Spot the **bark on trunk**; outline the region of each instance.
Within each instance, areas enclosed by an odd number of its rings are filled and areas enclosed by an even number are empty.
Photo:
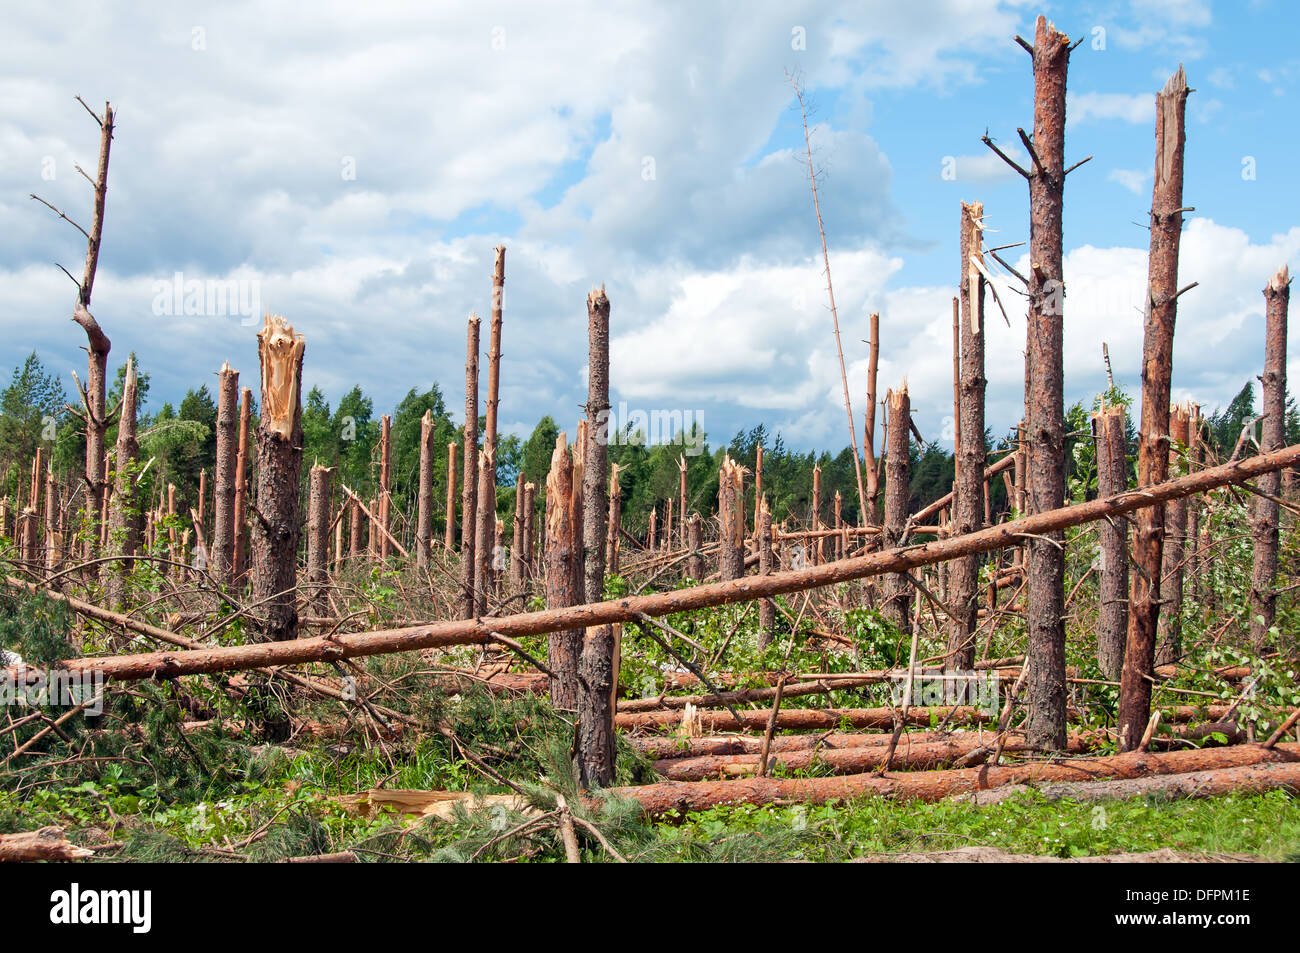
[[[236,485],[239,448],[239,374],[226,363],[218,374],[218,402],[216,426],[216,452],[214,478],[214,515],[210,570],[218,584],[229,586],[233,579],[234,567],[234,537]]]
[[[233,542],[234,576],[236,582],[242,581],[248,568],[248,545],[247,498],[249,483],[248,467],[251,420],[251,388],[243,388],[241,394],[239,431],[235,478],[233,529]]]
[[[137,421],[138,388],[134,358],[129,358],[125,376],[116,447],[115,491],[110,512],[110,544],[115,554],[129,558],[107,564],[105,573],[107,603],[112,609],[120,609],[124,606],[125,579],[134,566],[130,558],[137,553],[140,545],[142,522],[137,489],[135,469],[138,458]]]
[[[743,493],[743,468],[726,456],[720,468],[719,473],[718,519],[719,523],[719,573],[722,580],[740,579],[744,571],[744,546],[745,526],[742,509]]]
[[[1124,519],[1100,522],[1099,528],[1101,568],[1100,572],[1097,656],[1099,667],[1107,679],[1117,679],[1121,673],[1128,620],[1128,523]],[[1126,409],[1124,405],[1104,407],[1093,416],[1098,472],[1098,493],[1103,498],[1121,493],[1127,490],[1126,425]]]
[[[772,532],[771,515],[765,498],[760,498],[757,505],[758,515],[758,527],[757,538],[759,558],[758,577],[766,577],[773,572]],[[758,639],[760,651],[765,650],[771,643],[774,637],[775,615],[775,601],[769,598],[763,598],[759,604],[759,626]]]
[[[878,464],[875,452],[875,440],[877,377],[880,345],[879,336],[879,313],[872,313],[869,320],[870,332],[867,392],[865,415],[864,447],[867,465],[866,480],[867,510],[865,525],[879,525],[877,506],[879,490],[879,477]]]
[[[457,481],[456,450],[458,445],[454,442],[449,442],[448,448],[446,512],[444,544],[448,554],[454,550],[455,542],[456,491]]]
[[[960,222],[960,376],[958,430],[958,467],[954,488],[952,533],[958,536],[982,528],[984,511],[985,430],[984,285],[977,263],[982,263],[982,202],[970,204],[962,203]],[[949,605],[952,618],[949,625],[947,667],[954,670],[970,670],[975,662],[975,633],[977,628],[979,557],[971,556],[949,563]]]
[[[477,537],[475,547],[476,613],[486,615],[488,605],[487,596],[492,589],[497,513],[496,484],[496,466],[501,340],[504,281],[505,246],[496,246],[489,337],[488,374],[483,445],[483,456],[479,458],[476,525]]]
[[[1188,501],[1184,499],[1172,502],[1166,508],[1166,522],[1165,543],[1162,556],[1161,584],[1162,598],[1169,608],[1160,615],[1158,627],[1158,647],[1155,662],[1157,666],[1175,663],[1181,655],[1181,611],[1183,600],[1183,571],[1186,547],[1187,516]],[[1190,405],[1172,407],[1170,414],[1170,472],[1181,473],[1181,461],[1186,459],[1185,453],[1189,440]]]
[[[605,571],[606,511],[608,503],[606,467],[608,435],[609,395],[609,326],[610,304],[603,287],[591,290],[587,300],[589,340],[588,398],[585,410],[588,436],[582,491],[584,511],[582,541],[584,569],[584,588],[587,601],[598,601],[603,596]]]
[[[1139,487],[1165,480],[1168,467],[1168,431],[1173,345],[1176,315],[1177,274],[1183,203],[1184,115],[1188,89],[1181,66],[1156,98],[1156,158],[1150,233],[1149,282],[1144,334],[1142,403],[1137,478]],[[1164,539],[1164,507],[1147,508],[1138,516],[1133,558],[1138,571],[1133,574],[1130,613],[1121,683],[1118,717],[1121,751],[1130,751],[1138,745],[1150,716],[1151,683],[1161,595],[1160,578]]]
[[[1273,497],[1257,496],[1254,500],[1252,527],[1254,550],[1252,577],[1250,637],[1257,648],[1262,650],[1269,638],[1269,629],[1274,625],[1276,597],[1275,584],[1278,560],[1279,532],[1279,509],[1277,498],[1281,488],[1280,474],[1274,473],[1261,478],[1257,488]],[[1261,449],[1266,452],[1280,448],[1285,440],[1287,323],[1290,279],[1288,269],[1284,265],[1269,282],[1264,291],[1266,306],[1265,365],[1263,377],[1263,419]]]
[[[703,580],[705,573],[704,559],[702,550],[703,546],[702,520],[698,513],[693,513],[688,522],[688,538],[687,545],[690,551],[690,555],[687,560],[687,573],[690,578],[698,581]]]
[[[905,382],[898,392],[887,391],[885,402],[888,416],[887,423],[886,475],[884,521],[882,536],[882,549],[889,550],[901,544],[910,500],[909,482],[910,478],[910,400]],[[911,626],[909,607],[911,592],[907,578],[902,575],[891,575],[885,578],[883,589],[882,613],[903,635],[911,635]]]
[[[621,489],[619,477],[619,464],[612,464],[608,492],[608,507],[606,542],[606,557],[607,571],[612,575],[619,575],[619,562],[621,537]]]
[[[309,614],[320,616],[326,614],[328,603],[325,588],[328,582],[327,562],[328,558],[331,486],[331,468],[317,464],[311,468],[309,482],[308,527],[307,552],[308,588],[306,599]]]
[[[1069,39],[1038,17],[1033,52],[1035,95],[1033,149],[1036,156],[1029,176],[1031,269],[1027,364],[1026,416],[1029,438],[1027,471],[1030,513],[1041,513],[1063,506],[1065,495],[1063,371],[1063,315],[1062,224],[1066,83],[1069,54]],[[1058,533],[1028,541],[1027,596],[1029,733],[1031,742],[1046,749],[1062,749],[1066,739],[1065,709],[1064,536]]]
[[[521,469],[517,476],[515,499],[515,507],[512,530],[512,544],[510,558],[511,574],[510,579],[512,591],[518,592],[522,589],[525,581],[524,562],[524,516],[525,482],[523,473]]]
[[[391,415],[381,416],[379,492],[377,500],[377,510],[378,522],[383,531],[378,542],[380,559],[387,561],[390,551],[391,467]]]
[[[281,316],[268,314],[258,335],[261,372],[261,417],[257,434],[258,462],[257,504],[252,528],[251,601],[257,606],[252,615],[254,633],[260,641],[285,641],[297,638],[298,616],[296,601],[297,563],[300,532],[299,508],[302,455],[300,388],[305,342]]]
[[[478,366],[480,319],[472,313],[467,322],[466,390],[465,424],[464,428],[462,513],[460,578],[462,593],[461,609],[464,618],[474,618],[477,614],[478,602],[475,585],[476,565],[475,555],[478,488],[478,464],[479,454],[477,437],[478,417]]]
[[[580,478],[575,482],[575,465],[568,448],[566,435],[562,432],[556,440],[546,487],[546,529],[545,550],[546,574],[546,600],[548,609],[577,605],[583,601],[584,583],[581,538],[576,533],[580,516],[582,492]],[[583,645],[583,631],[580,627],[550,633],[548,644],[548,667],[554,675],[551,680],[551,699],[556,708],[575,710],[579,707],[579,660]]]
[[[431,411],[427,409],[421,419],[419,473],[415,543],[417,568],[422,569],[427,568],[430,554],[433,522],[433,445],[434,427]]]

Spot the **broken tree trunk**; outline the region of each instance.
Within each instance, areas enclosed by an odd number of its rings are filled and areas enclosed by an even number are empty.
[[[584,519],[582,541],[584,590],[587,601],[598,601],[603,596],[605,567],[607,488],[606,464],[609,422],[609,325],[610,303],[603,287],[590,291],[587,299],[589,344],[588,397],[585,409],[588,435],[582,490]]]
[[[743,515],[743,468],[725,455],[719,471],[718,519],[719,523],[719,552],[718,563],[720,578],[726,580],[741,578],[744,571],[744,548],[745,526]]]
[[[512,534],[510,582],[512,591],[517,592],[522,589],[525,581],[524,562],[524,518],[525,480],[522,468],[517,476]]]
[[[702,521],[699,513],[692,513],[688,525],[688,533],[687,544],[690,554],[687,560],[687,575],[694,580],[703,580],[705,573],[704,560],[702,550],[703,544]]]
[[[952,534],[961,535],[982,528],[984,511],[985,429],[985,368],[983,315],[984,287],[982,274],[982,202],[962,203],[960,219],[960,376],[958,429],[958,466],[954,488]],[[969,670],[974,666],[979,587],[979,557],[971,556],[949,563],[949,608],[950,616],[946,667],[952,670]]]
[[[381,416],[379,491],[376,514],[382,531],[378,545],[380,559],[387,561],[390,552],[391,466],[391,415]]]
[[[530,482],[525,484],[524,542],[526,575],[530,580],[537,575],[534,549],[535,543],[535,485]]]
[[[778,780],[763,778],[728,781],[672,782],[615,788],[613,794],[639,802],[649,815],[706,810],[722,804],[763,804],[777,801],[815,803],[866,796],[932,801],[1012,784],[1089,781],[1105,778],[1127,779],[1241,767],[1248,765],[1296,762],[1300,757],[1300,745],[1291,744],[1272,750],[1250,745],[1160,753],[1133,752],[1121,755],[931,771],[905,772],[883,776],[873,773],[821,778]]]
[[[445,548],[450,553],[455,547],[455,503],[457,480],[456,453],[457,445],[454,441],[448,443],[447,487],[446,504],[446,515],[444,539]]]
[[[307,559],[308,585],[306,600],[309,614],[320,616],[326,613],[328,605],[325,587],[328,582],[328,556],[332,468],[317,464],[310,469],[309,484]]]
[[[871,553],[824,566],[775,573],[763,579],[753,577],[608,601],[481,620],[457,620],[386,631],[334,635],[328,638],[301,639],[291,643],[243,645],[106,657],[85,657],[61,662],[58,668],[74,673],[100,672],[110,681],[161,678],[402,652],[459,645],[484,644],[501,635],[514,639],[601,624],[641,621],[641,615],[661,616],[817,588],[890,573],[903,573],[972,553],[990,552],[1018,545],[1022,536],[1064,529],[1114,517],[1179,498],[1250,480],[1300,463],[1300,444],[1276,452],[1231,462],[1158,485],[989,526],[971,535]]]
[[[301,403],[301,372],[306,341],[281,316],[268,314],[258,336],[261,371],[261,414],[257,433],[258,483],[251,538],[251,599],[257,607],[252,613],[253,629],[261,641],[285,641],[297,638],[296,575],[300,534],[299,503],[302,458]]]
[[[219,585],[231,585],[234,568],[234,540],[236,473],[238,461],[239,419],[239,374],[226,362],[218,374],[218,401],[216,425],[216,451],[214,477],[214,517],[210,567],[213,577]]]
[[[575,465],[568,448],[566,435],[562,432],[557,439],[546,484],[545,590],[548,610],[567,607],[582,603],[583,583],[581,540],[576,534],[581,504],[581,483],[575,480]],[[580,627],[550,632],[547,665],[552,673],[550,692],[553,706],[567,710],[577,710],[579,702],[579,659],[583,642],[583,631]]]
[[[109,524],[109,541],[114,553],[126,558],[106,564],[105,574],[106,596],[109,607],[115,609],[123,608],[125,580],[133,568],[133,557],[139,549],[142,529],[135,470],[138,457],[137,422],[138,387],[134,360],[131,356],[126,367],[116,447],[115,479],[116,489],[112,499]]]
[[[486,614],[488,593],[492,591],[495,549],[495,530],[497,517],[496,476],[500,367],[504,278],[505,248],[502,244],[494,249],[495,257],[489,335],[488,373],[483,444],[483,456],[479,457],[475,554],[476,614]]]
[[[1062,226],[1066,84],[1070,45],[1067,37],[1038,16],[1032,50],[1035,93],[1033,142],[1025,142],[1033,160],[1028,175],[1030,198],[1030,256],[1026,415],[1029,436],[1027,471],[1030,513],[1040,513],[1062,507],[1065,497],[1063,370],[1063,313]],[[1028,540],[1026,628],[1028,633],[1028,732],[1031,742],[1043,748],[1063,748],[1066,738],[1065,630],[1064,625],[1064,534],[1056,533]]]
[[[606,566],[610,575],[619,575],[619,559],[621,547],[621,489],[619,477],[620,465],[612,464],[608,489],[608,505],[606,543]]]
[[[424,569],[428,566],[431,546],[433,515],[433,444],[434,428],[431,410],[426,410],[421,419],[419,468],[418,475],[417,514],[415,542],[417,568]]]
[[[51,826],[34,831],[0,835],[0,862],[69,861],[85,859],[94,856],[93,851],[76,845],[67,840],[60,828]]]
[[[1264,291],[1266,306],[1266,329],[1262,411],[1264,416],[1260,449],[1265,452],[1278,449],[1285,443],[1287,327],[1290,278],[1287,267],[1283,266],[1268,283]],[[1277,500],[1281,487],[1280,475],[1275,473],[1260,478],[1259,488],[1265,495],[1255,497],[1252,530],[1254,551],[1252,574],[1250,636],[1257,649],[1264,647],[1274,622],[1276,595],[1275,586],[1278,558],[1279,532],[1279,508]]]
[[[1149,283],[1145,311],[1141,410],[1137,481],[1139,487],[1164,481],[1168,471],[1168,431],[1173,347],[1177,301],[1177,274],[1183,205],[1184,116],[1188,89],[1181,65],[1156,98],[1156,152],[1153,202],[1150,218]],[[1161,595],[1160,579],[1164,539],[1164,508],[1157,505],[1138,514],[1133,556],[1137,571],[1133,574],[1129,623],[1121,681],[1118,720],[1121,751],[1131,751],[1139,744],[1150,716],[1150,695]]]
[[[879,475],[875,447],[877,376],[880,346],[879,335],[879,312],[870,314],[869,323],[870,331],[867,394],[866,398],[864,440],[864,451],[867,465],[866,480],[866,501],[867,511],[864,525],[878,525],[877,505],[879,489]]]
[[[461,607],[463,618],[474,618],[477,613],[478,601],[476,597],[475,581],[476,565],[475,559],[479,453],[477,437],[478,417],[478,364],[480,319],[472,312],[467,323],[466,382],[466,402],[464,431],[462,512],[460,581],[462,590]]]
[[[885,501],[882,549],[888,550],[900,545],[904,534],[910,498],[909,481],[910,400],[905,382],[898,392],[887,391],[885,401],[887,413],[887,435]],[[886,577],[883,589],[882,613],[903,635],[911,634],[911,623],[909,609],[911,594],[906,575],[896,574]]]
[[[248,532],[247,515],[248,465],[251,419],[251,388],[245,387],[241,393],[237,456],[236,461],[232,539],[233,543],[234,577],[236,582],[242,581],[248,566]]]
[[[1183,600],[1184,559],[1186,544],[1188,501],[1184,499],[1172,502],[1166,508],[1165,543],[1162,556],[1161,585],[1162,599],[1170,608],[1160,615],[1158,626],[1158,644],[1155,662],[1157,666],[1175,663],[1181,657],[1181,611]],[[1185,455],[1189,440],[1190,404],[1171,407],[1169,431],[1170,472],[1179,473],[1180,461],[1187,459]]]
[[[1107,679],[1117,679],[1122,667],[1128,616],[1128,523],[1124,520],[1105,520],[1099,524],[1099,544],[1101,561],[1097,639],[1098,666]],[[1112,496],[1127,490],[1126,427],[1126,409],[1124,405],[1103,406],[1101,411],[1093,415],[1094,433],[1098,474],[1098,494],[1102,497]]]
[[[757,523],[758,527],[757,538],[759,557],[758,577],[766,577],[773,572],[772,532],[771,515],[765,498],[759,498],[757,505]],[[765,650],[771,643],[774,636],[775,614],[775,602],[769,598],[763,598],[759,604],[759,621],[758,642],[760,651]]]

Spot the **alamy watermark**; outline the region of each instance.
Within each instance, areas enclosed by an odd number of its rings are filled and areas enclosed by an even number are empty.
[[[645,446],[680,444],[686,457],[703,454],[706,436],[703,427],[703,411],[686,409],[629,409],[626,401],[620,401],[617,410],[611,408],[598,414],[595,438],[601,444]]]
[[[186,278],[183,272],[178,271],[169,279],[160,279],[153,282],[152,313],[157,316],[239,317],[241,326],[254,326],[262,315],[260,279],[208,279]]]
[[[951,672],[919,671],[914,673],[911,680],[910,705],[918,707],[937,707],[947,705],[969,705],[988,715],[996,715],[999,711],[1000,701],[999,678],[996,671],[955,671]],[[891,700],[896,707],[908,700],[908,676],[904,673],[893,676],[891,683]]]
[[[85,714],[98,715],[103,714],[104,676],[102,672],[72,672],[64,670],[47,670],[29,667],[20,663],[0,673],[0,705],[67,708],[84,707]]]

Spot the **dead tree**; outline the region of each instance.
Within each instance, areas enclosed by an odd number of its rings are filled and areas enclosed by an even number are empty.
[[[1099,524],[1100,573],[1097,654],[1099,668],[1108,680],[1118,678],[1122,665],[1128,619],[1128,523],[1123,520],[1107,520]],[[1124,405],[1103,406],[1100,412],[1093,415],[1094,435],[1098,473],[1098,495],[1102,497],[1112,496],[1127,490],[1126,411]]]
[[[84,267],[72,318],[87,334],[88,376],[84,386],[77,380],[83,412],[68,408],[83,421],[85,432],[85,482],[87,491],[85,509],[92,532],[87,538],[87,556],[92,556],[96,541],[100,539],[100,524],[107,486],[105,441],[109,418],[106,406],[106,366],[111,343],[89,310],[102,238],[109,163],[116,114],[106,101],[103,117],[97,115],[78,96],[78,100],[99,125],[101,134],[97,175],[93,181],[94,203],[90,230],[85,230],[48,202],[32,193],[31,198],[41,203],[78,229],[87,241]],[[77,169],[85,178],[90,179],[78,165]]]
[[[588,601],[601,599],[604,591],[607,493],[606,465],[609,422],[609,326],[610,304],[603,286],[599,290],[593,289],[587,297],[589,344],[588,398],[585,409],[588,435],[583,488],[584,512],[583,537],[585,593]]]
[[[718,519],[719,523],[719,550],[718,565],[720,577],[725,580],[736,579],[743,575],[745,526],[743,515],[743,468],[726,455],[719,471]]]
[[[1257,650],[1264,647],[1274,622],[1276,597],[1275,584],[1277,570],[1279,538],[1279,508],[1277,500],[1281,487],[1281,474],[1273,473],[1260,478],[1258,487],[1262,495],[1255,497],[1252,527],[1254,549],[1252,573],[1250,635]],[[1266,306],[1266,328],[1263,385],[1263,416],[1261,450],[1267,453],[1285,446],[1286,363],[1290,276],[1285,264],[1268,283],[1264,291]]]
[[[575,535],[580,515],[582,490],[580,481],[575,481],[575,465],[568,448],[566,435],[562,432],[557,439],[546,484],[545,593],[548,608],[561,608],[583,603],[584,588],[580,538]],[[583,642],[583,632],[580,628],[550,633],[548,641],[548,666],[553,674],[550,683],[551,700],[555,707],[567,710],[577,710],[579,702],[578,664]]]
[[[482,455],[479,459],[475,551],[476,613],[481,616],[487,612],[487,598],[494,572],[495,530],[497,517],[496,466],[502,319],[504,284],[505,246],[496,246],[489,333],[488,374]]]
[[[236,582],[242,581],[248,566],[248,549],[247,498],[249,485],[248,466],[251,419],[251,388],[245,387],[241,393],[237,456],[236,461],[232,539],[233,543],[234,577]]]
[[[521,469],[517,476],[511,557],[511,587],[513,591],[520,591],[523,587],[525,579],[524,564],[524,518],[525,484],[524,475]]]
[[[1159,620],[1156,665],[1174,664],[1181,655],[1181,608],[1183,601],[1184,562],[1187,538],[1188,512],[1188,501],[1184,499],[1172,502],[1166,508],[1165,543],[1162,556],[1161,584],[1162,600],[1168,604],[1169,610],[1161,614]],[[1177,472],[1180,460],[1186,460],[1186,449],[1189,444],[1190,405],[1181,405],[1171,408],[1169,429],[1170,439],[1170,470]]]
[[[960,267],[959,292],[960,320],[960,375],[957,440],[958,444],[958,464],[954,489],[952,533],[957,536],[982,528],[984,511],[985,425],[984,285],[982,274],[982,202],[962,203],[960,221]],[[972,556],[950,563],[948,582],[950,620],[946,668],[971,670],[975,660],[975,633],[978,626],[978,583],[980,558]]]
[[[444,541],[445,549],[450,553],[455,547],[455,501],[457,481],[456,453],[457,445],[454,441],[448,443],[447,487],[446,504],[446,515]]]
[[[875,446],[877,376],[880,346],[879,335],[879,325],[880,317],[878,312],[870,315],[870,334],[867,391],[865,415],[864,450],[867,465],[866,480],[866,498],[867,512],[865,516],[865,525],[878,525],[877,507],[879,490],[879,474]]]
[[[1168,432],[1173,346],[1178,292],[1177,276],[1183,207],[1184,118],[1188,89],[1181,65],[1156,98],[1156,145],[1155,176],[1150,223],[1149,282],[1145,312],[1141,418],[1138,453],[1138,486],[1163,482],[1168,472]],[[1121,682],[1118,718],[1121,752],[1138,747],[1149,720],[1151,688],[1161,595],[1160,577],[1164,542],[1164,508],[1157,505],[1137,515],[1130,614]]]
[[[377,517],[382,531],[379,542],[379,557],[386,561],[390,553],[391,466],[391,415],[382,415],[381,420],[379,490]]]
[[[885,401],[887,416],[886,474],[884,520],[882,531],[882,549],[888,550],[900,545],[903,537],[910,500],[909,482],[910,478],[910,400],[905,382],[898,391],[887,391]],[[905,574],[892,574],[885,577],[883,588],[882,613],[903,635],[911,635],[911,622],[909,608],[911,590]]]
[[[765,498],[759,497],[757,508],[758,576],[763,577],[770,575],[773,570],[772,533],[771,515]],[[758,637],[760,650],[766,649],[771,643],[774,635],[775,617],[775,602],[770,598],[764,598],[759,603],[759,630]]]
[[[301,403],[301,372],[306,341],[281,316],[268,314],[258,336],[261,373],[261,412],[257,435],[257,496],[251,535],[251,600],[257,607],[252,614],[253,627],[259,641],[283,641],[297,638],[296,575],[300,533],[299,504],[302,458]]]
[[[1063,322],[1062,215],[1065,178],[1064,149],[1067,68],[1071,46],[1068,39],[1039,15],[1033,44],[1016,39],[1032,56],[1035,92],[1034,127],[1032,139],[1021,129],[1018,134],[1032,161],[1026,170],[1002,153],[986,135],[983,140],[1028,181],[1030,197],[1030,257],[1028,331],[1026,355],[1026,422],[1028,430],[1028,512],[1043,512],[1063,506],[1065,494],[1063,368],[1062,333]],[[1060,750],[1066,743],[1066,709],[1064,599],[1064,536],[1059,533],[1028,541],[1026,628],[1028,632],[1028,739],[1033,746]]]
[[[478,487],[478,464],[479,454],[477,437],[478,417],[478,364],[480,320],[476,314],[471,313],[467,323],[466,384],[465,424],[464,429],[461,552],[460,580],[462,591],[461,609],[464,618],[473,618],[479,614],[475,583],[476,569],[475,555]]]
[[[810,544],[812,548],[812,565],[820,565],[823,561],[823,542],[820,536],[816,535],[821,528],[820,509],[821,485],[821,473],[820,466],[814,462],[812,473],[811,518],[810,523],[810,529],[814,534]]]
[[[703,580],[705,573],[704,560],[702,550],[702,521],[699,513],[693,513],[688,521],[687,544],[690,554],[687,560],[687,574],[691,579],[699,581]]]
[[[332,468],[317,464],[310,469],[309,486],[307,556],[308,586],[306,601],[309,613],[315,615],[324,615],[328,604],[325,587],[328,582],[328,554],[330,519],[331,480]]]
[[[524,487],[525,492],[524,533],[524,556],[527,580],[536,577],[534,548],[535,542],[535,485],[529,481]]]
[[[139,550],[142,522],[135,472],[139,448],[137,437],[137,377],[133,357],[128,358],[123,390],[115,455],[115,490],[110,511],[109,542],[114,554],[124,557],[121,561],[108,563],[105,572],[106,595],[109,608],[120,609],[124,603],[124,581],[134,566],[132,558]]]
[[[417,515],[415,539],[417,568],[422,569],[427,568],[430,554],[433,518],[433,446],[434,428],[431,410],[426,410],[421,419],[419,473],[419,482],[417,498]]]
[[[225,362],[218,375],[218,401],[216,425],[216,451],[214,481],[214,513],[210,571],[218,584],[229,585],[232,581],[235,564],[234,555],[234,535],[236,484],[239,449],[239,374]]]
[[[358,556],[363,552],[365,523],[359,499],[351,498],[349,506],[349,523],[350,527],[349,540],[349,553],[353,556]]]
[[[610,575],[618,575],[619,567],[621,524],[621,489],[619,477],[620,465],[612,464],[608,489],[608,504],[606,550],[606,562],[607,570]]]

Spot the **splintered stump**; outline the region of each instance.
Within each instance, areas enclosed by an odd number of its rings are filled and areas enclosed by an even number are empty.
[[[302,437],[300,415],[300,381],[305,342],[281,316],[268,314],[258,337],[261,368],[261,415],[257,435],[258,468],[256,509],[252,526],[251,594],[253,629],[261,641],[285,641],[297,638],[296,577],[297,557],[300,537],[299,494],[302,460]]]
[[[743,513],[743,467],[726,456],[719,470],[718,518],[719,524],[719,554],[718,561],[720,578],[724,580],[740,579],[744,570],[744,553],[745,523]]]
[[[1107,679],[1116,679],[1121,672],[1128,618],[1128,523],[1124,520],[1106,520],[1099,523],[1100,574],[1097,643],[1097,658],[1099,667]],[[1126,409],[1124,405],[1102,406],[1101,412],[1092,415],[1098,472],[1098,494],[1103,497],[1115,495],[1127,489],[1126,437],[1125,433]]]
[[[475,560],[479,454],[477,436],[478,406],[478,368],[480,321],[476,314],[470,314],[467,323],[465,424],[463,430],[463,474],[460,581],[461,589],[461,613],[464,618],[475,618],[478,604],[475,594]]]
[[[234,568],[234,537],[236,484],[239,449],[239,374],[226,363],[218,373],[218,401],[216,427],[216,451],[214,481],[214,517],[211,553],[211,571],[214,579],[220,584],[229,585],[233,578]]]
[[[325,587],[328,582],[328,557],[332,469],[321,465],[313,465],[309,477],[308,530],[307,563],[308,575],[307,604],[311,615],[325,615],[328,603]]]
[[[561,608],[581,604],[583,589],[581,538],[578,533],[581,516],[581,467],[576,467],[568,448],[566,435],[562,432],[557,439],[546,484],[545,588],[547,608]],[[552,702],[558,709],[577,710],[579,701],[579,659],[583,646],[583,629],[570,629],[550,633],[548,641],[548,666],[553,673],[550,688]]]
[[[420,455],[418,476],[419,482],[417,499],[416,552],[417,567],[423,569],[427,567],[430,553],[433,515],[433,451],[433,423],[431,410],[426,410],[421,419],[420,444]]]
[[[900,545],[903,535],[910,498],[909,479],[910,400],[905,382],[898,392],[888,391],[886,395],[887,433],[885,504],[882,549],[890,549]],[[905,574],[891,574],[884,580],[882,610],[885,617],[903,634],[911,634],[911,620],[909,609],[911,590]]]
[[[1252,572],[1250,636],[1257,649],[1264,646],[1274,622],[1276,598],[1275,584],[1278,560],[1279,534],[1279,507],[1277,499],[1281,489],[1280,474],[1272,473],[1259,480],[1260,495],[1253,501],[1252,530],[1254,553]],[[1285,264],[1269,282],[1264,291],[1266,306],[1266,339],[1263,384],[1263,421],[1261,447],[1264,452],[1279,449],[1285,443],[1287,326],[1290,284],[1289,272]]]
[[[1150,222],[1149,278],[1145,314],[1141,412],[1137,473],[1138,487],[1162,482],[1168,474],[1169,413],[1173,349],[1178,294],[1177,277],[1183,206],[1184,118],[1189,89],[1181,66],[1157,96],[1155,177]],[[1121,751],[1131,751],[1139,745],[1150,716],[1151,682],[1162,594],[1160,585],[1165,531],[1165,507],[1156,505],[1139,513],[1132,555],[1136,571],[1132,574],[1129,624],[1122,671],[1118,716]]]

